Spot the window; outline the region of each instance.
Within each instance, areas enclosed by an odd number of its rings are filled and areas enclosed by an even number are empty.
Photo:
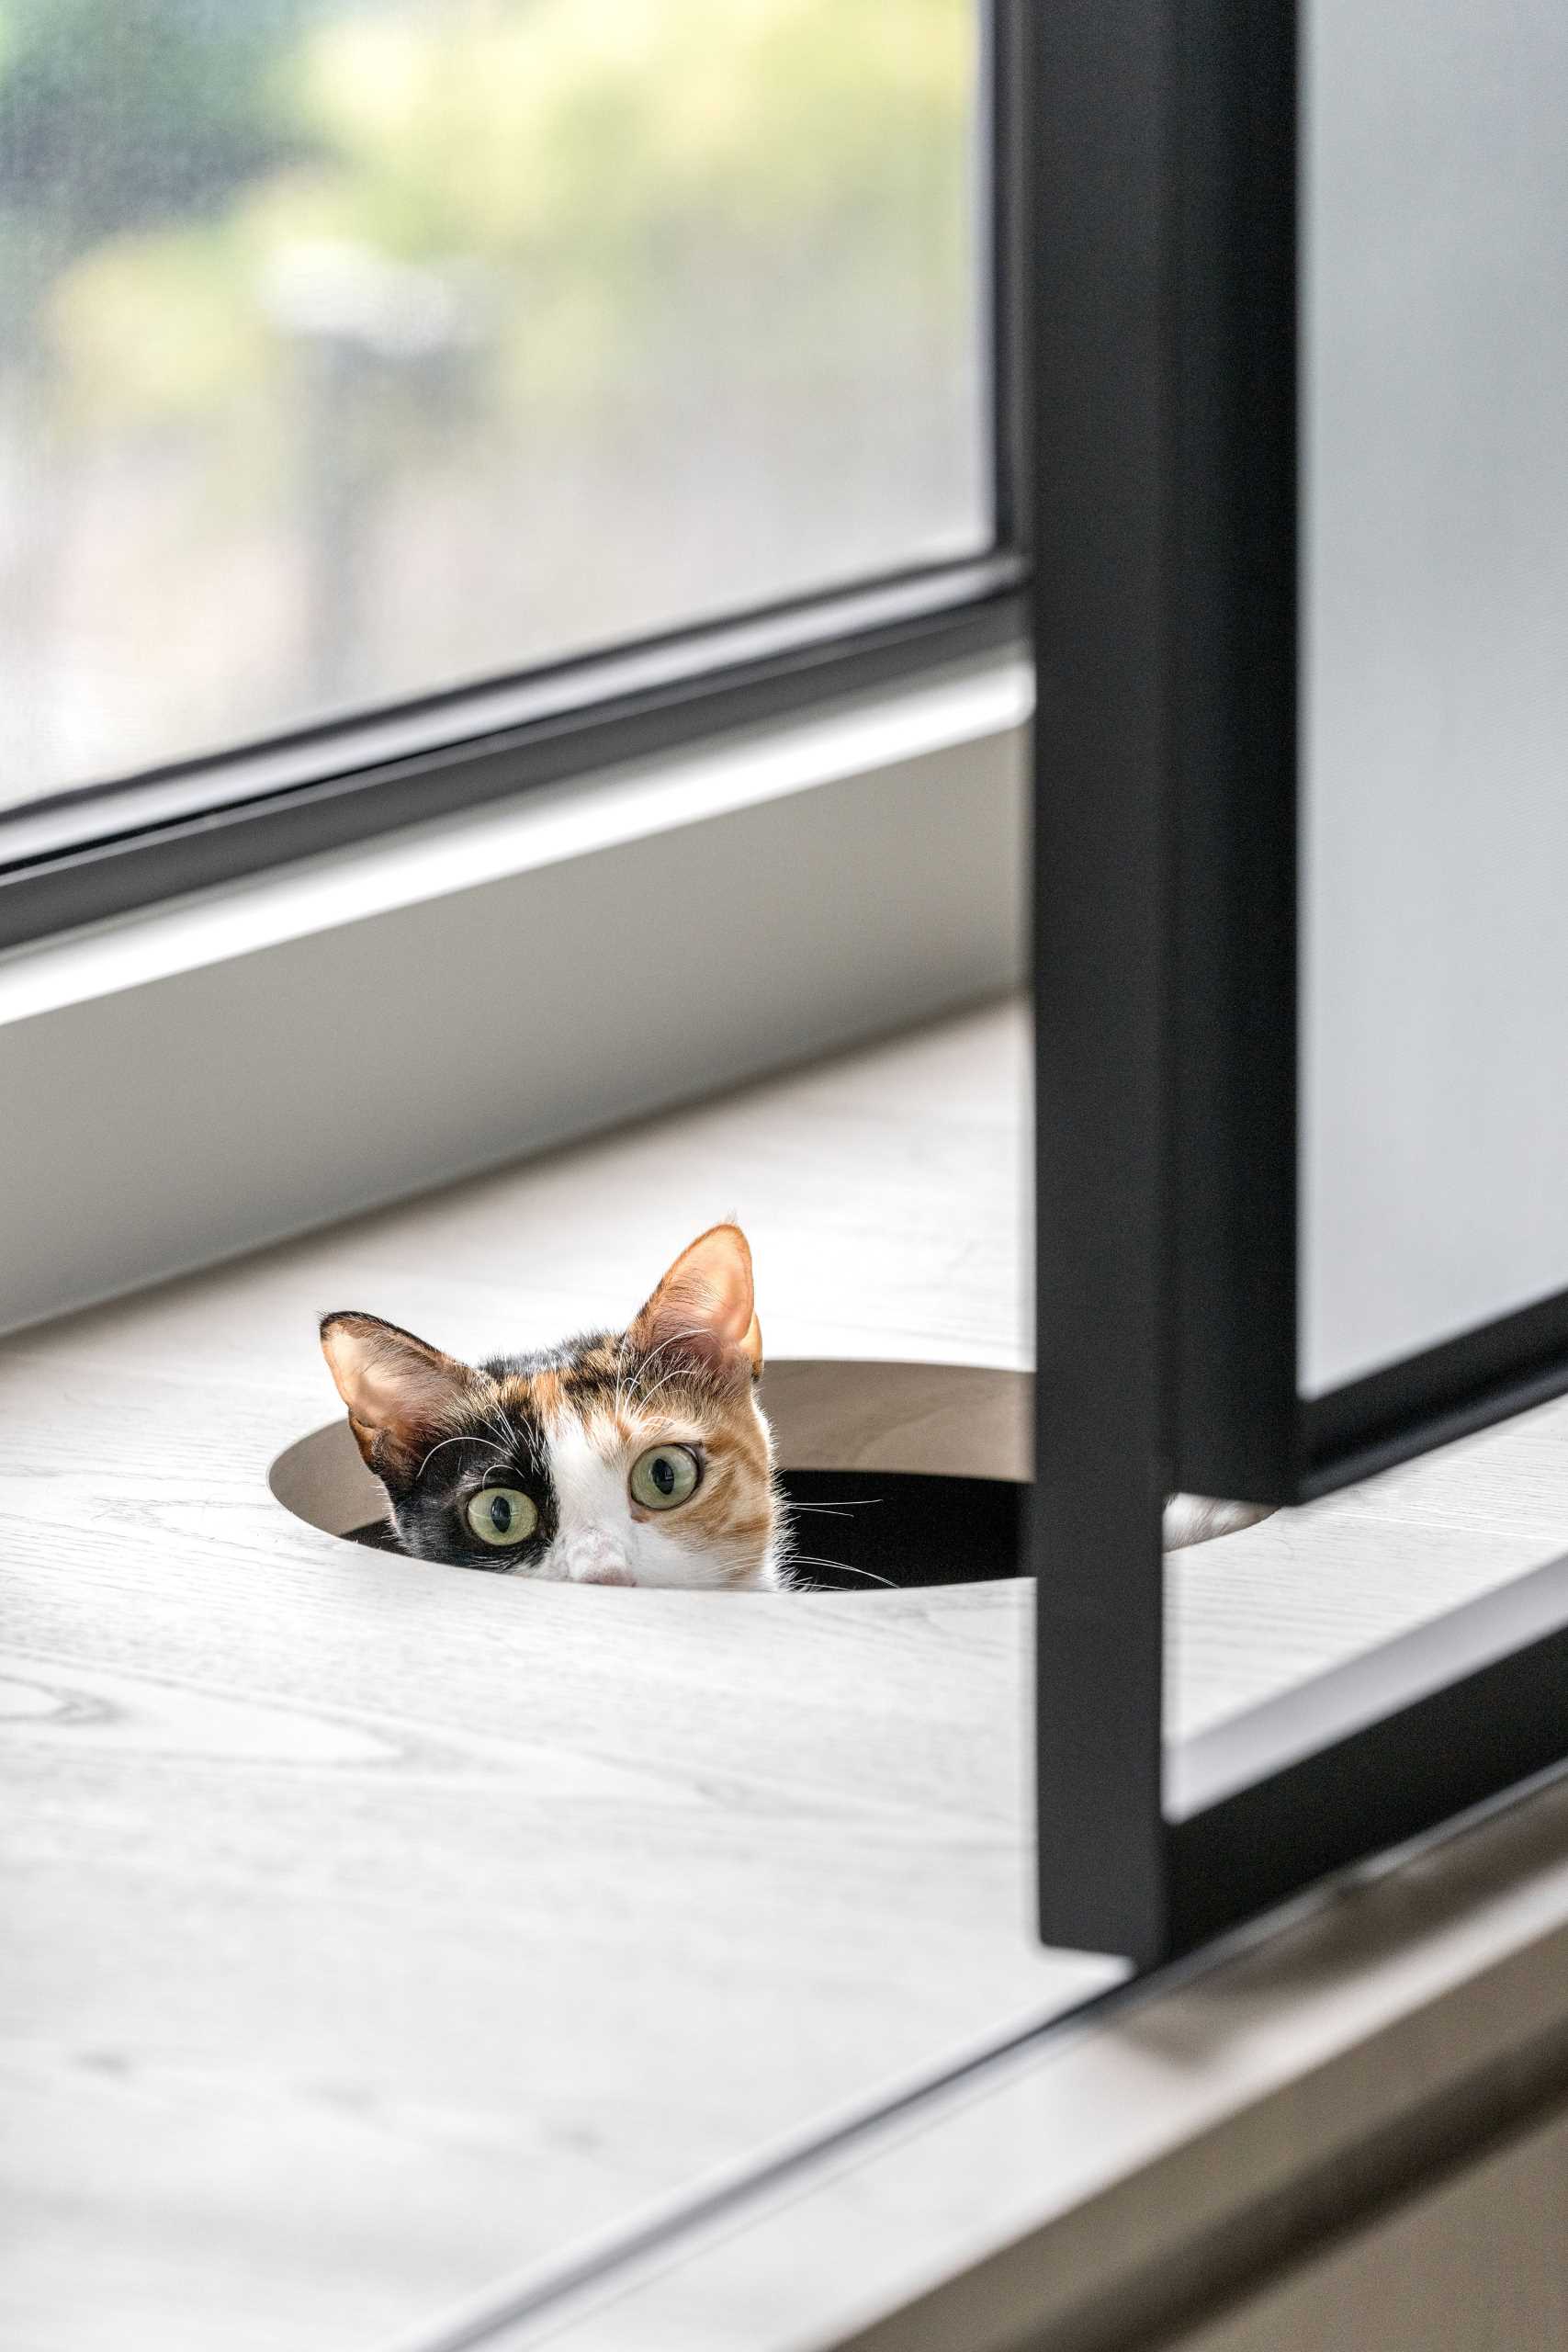
[[[655,639],[699,687],[734,664],[972,606],[1012,584],[1000,354],[997,26],[970,0],[0,0],[0,254],[9,328],[0,366],[0,865],[26,883],[62,850],[78,853],[68,903],[36,890],[3,937],[190,883],[191,870],[117,857],[107,897],[79,854],[94,842],[302,792],[385,753],[483,738],[538,706],[466,706],[463,689],[572,670],[549,706],[601,704],[625,683],[587,658]],[[203,874],[270,860],[328,836],[273,829],[220,853],[209,829]],[[345,745],[343,726],[390,709],[423,714],[391,743]],[[736,616],[780,615],[780,634],[733,647],[714,632]],[[902,599],[883,614],[819,602],[892,580]],[[357,795],[357,825],[402,821],[421,802]],[[289,762],[232,764],[234,752],[288,737]]]
[[[1191,1738],[1167,1735],[1164,1645],[1180,1639],[1181,1574],[1160,1557],[1160,1504],[1171,1487],[1274,1505],[1308,1504],[1568,1391],[1568,1240],[1535,1202],[1562,1199],[1568,1137],[1543,1109],[1562,1057],[1562,926],[1539,912],[1563,862],[1562,645],[1568,606],[1558,453],[1568,420],[1552,282],[1567,184],[1560,136],[1568,53],[1557,11],[1527,12],[1506,36],[1462,0],[1375,16],[1347,0],[1170,10],[1070,0],[1037,14],[1041,205],[1069,230],[1039,242],[1041,500],[1036,752],[1039,1316],[1036,1457],[1042,1914],[1047,1939],[1161,1961],[1568,1762],[1568,1561],[1511,1550],[1483,1526],[1446,1606],[1430,1523],[1416,1531],[1407,1612],[1373,1625],[1363,1646]],[[1371,1584],[1391,1552],[1374,1507],[1359,1539]]]

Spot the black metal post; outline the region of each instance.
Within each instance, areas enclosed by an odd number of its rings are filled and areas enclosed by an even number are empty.
[[[1161,1804],[1163,1592],[1159,1527],[1166,1484],[1166,972],[1169,708],[1170,147],[1175,10],[1170,0],[1055,0],[1029,13],[1036,583],[1035,943],[1038,1298],[1036,1476],[1040,1920],[1044,1940],[1158,1960],[1168,1949],[1167,1836]]]

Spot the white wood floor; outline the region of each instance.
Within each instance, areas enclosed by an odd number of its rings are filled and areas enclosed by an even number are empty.
[[[0,1349],[0,1743],[6,1793],[0,2342],[21,2352],[360,2352],[512,2275],[541,2272],[1115,1981],[1115,1962],[1037,1949],[1030,1927],[1025,1587],[768,1599],[533,1587],[377,1557],[302,1525],[267,1490],[273,1457],[333,1410],[312,1327],[324,1308],[365,1306],[468,1354],[625,1317],[687,1238],[732,1213],[751,1234],[770,1353],[1024,1364],[1025,1032],[1016,1009],[994,1009],[24,1335]],[[1175,1728],[1196,1727],[1562,1550],[1568,1521],[1568,1421],[1555,1407],[1361,1491],[1180,1555],[1173,1635]]]

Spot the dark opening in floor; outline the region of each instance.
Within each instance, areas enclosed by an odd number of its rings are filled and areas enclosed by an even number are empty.
[[[903,1473],[797,1470],[780,1473],[791,1510],[795,1581],[807,1589],[869,1591],[884,1588],[964,1584],[1019,1575],[1024,1487],[1014,1481]],[[374,1522],[350,1532],[350,1540],[388,1554],[401,1550],[389,1527]]]

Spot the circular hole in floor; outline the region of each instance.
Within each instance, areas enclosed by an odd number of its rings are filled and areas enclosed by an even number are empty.
[[[1023,1573],[1020,1554],[1023,1488],[1018,1482],[914,1473],[785,1469],[779,1475],[790,1510],[793,1533],[791,1582],[794,1589],[860,1590],[989,1581]],[[347,1540],[385,1554],[400,1555],[401,1548],[384,1517],[343,1532]]]
[[[891,1587],[972,1584],[1019,1576],[1024,1504],[1030,1476],[1032,1375],[1012,1368],[825,1359],[783,1359],[769,1363],[761,1387],[785,1494],[791,1505],[797,1583],[815,1589],[872,1592]],[[282,1507],[325,1533],[386,1553],[400,1550],[386,1520],[383,1491],[363,1464],[345,1419],[339,1418],[289,1446],[271,1466],[270,1489]],[[1188,1532],[1168,1532],[1168,1543],[1199,1543],[1265,1513],[1232,1510],[1228,1520],[1189,1514]]]
[[[797,1581],[811,1588],[874,1592],[884,1588],[987,1581],[1018,1575],[1022,1498],[1028,1473],[1030,1377],[1015,1370],[963,1365],[782,1358],[769,1363],[761,1388],[794,1526]],[[339,1418],[289,1446],[273,1464],[268,1483],[277,1502],[317,1530],[383,1552],[398,1552],[379,1487],[362,1462],[345,1419]]]

